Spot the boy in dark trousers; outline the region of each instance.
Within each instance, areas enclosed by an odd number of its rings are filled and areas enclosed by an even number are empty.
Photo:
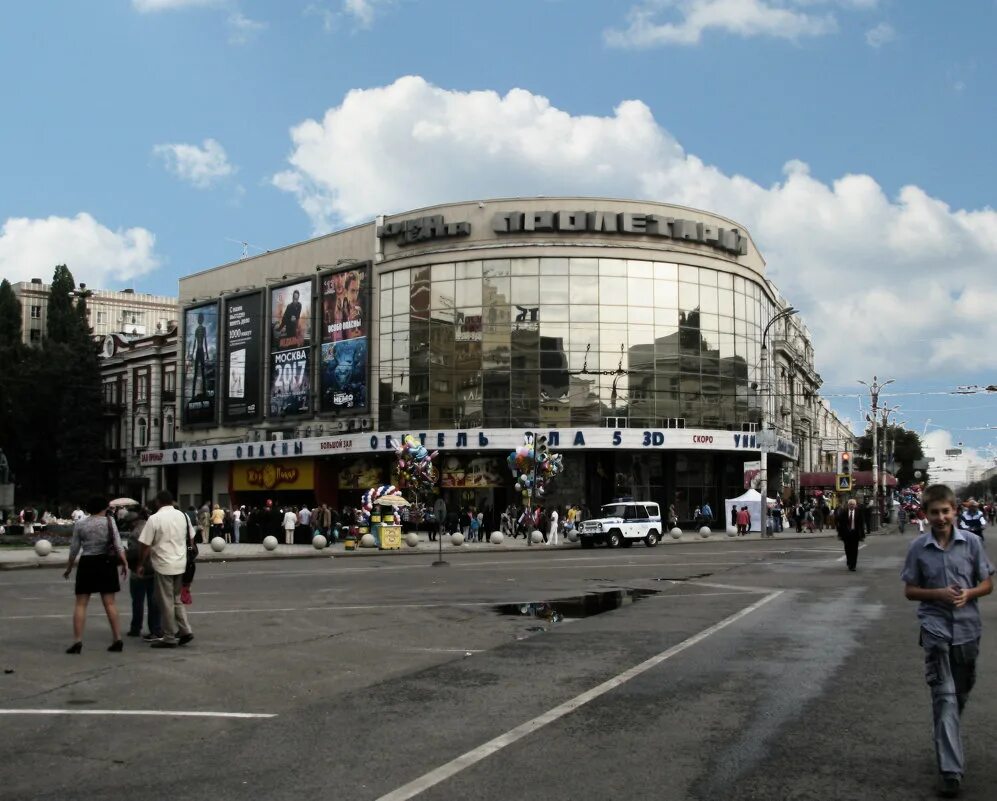
[[[926,679],[931,691],[937,764],[941,777],[940,793],[944,798],[958,797],[964,772],[964,758],[960,726],[962,713],[975,680],[975,668],[982,628],[977,599],[992,592],[994,570],[988,559],[981,539],[973,533],[956,529],[953,524],[957,513],[954,493],[946,485],[933,485],[924,491],[921,503],[931,527],[910,544],[902,574],[906,599],[919,601],[920,643],[924,651]]]

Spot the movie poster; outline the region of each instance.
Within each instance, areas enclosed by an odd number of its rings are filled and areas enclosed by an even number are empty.
[[[365,410],[368,404],[367,394],[369,378],[368,367],[369,264],[355,265],[321,276],[322,321],[321,326],[320,406],[322,412],[355,412]]]
[[[182,418],[186,424],[193,425],[214,423],[217,418],[216,396],[218,372],[218,354],[219,310],[217,302],[184,309],[184,350],[183,357],[184,373]]]
[[[483,488],[502,487],[507,485],[508,468],[502,457],[486,456],[468,457],[448,454],[443,460],[441,475],[441,487],[446,488]]]
[[[275,418],[306,414],[310,412],[310,400],[311,394],[309,348],[298,348],[271,354],[270,373],[271,377],[270,396],[270,417]]]
[[[323,343],[321,350],[322,411],[354,411],[367,409],[367,337],[339,342]]]
[[[225,332],[227,344],[227,379],[223,407],[223,416],[226,422],[246,421],[262,417],[261,398],[261,360],[264,312],[262,291],[227,298],[225,308]]]
[[[299,283],[281,286],[271,290],[271,352],[306,347],[311,345],[312,302],[312,281],[304,281]]]

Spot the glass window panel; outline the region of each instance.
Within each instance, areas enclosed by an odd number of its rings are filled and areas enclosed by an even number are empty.
[[[733,277],[730,273],[722,272],[718,272],[718,287],[725,289],[733,289]]]
[[[398,270],[393,273],[394,277],[393,288],[397,288],[401,286],[408,286],[410,282],[411,270],[406,269],[404,270]]]
[[[509,277],[494,277],[483,279],[482,288],[482,302],[484,305],[501,304],[508,304],[511,297],[511,286]]]
[[[569,295],[569,282],[567,276],[557,276],[541,275],[540,280],[540,295],[544,300],[544,304],[551,303],[567,304],[570,300]]]
[[[569,260],[565,258],[546,257],[541,260],[540,267],[541,275],[552,275],[567,276],[569,273]]]
[[[406,285],[400,286],[396,285],[393,290],[393,308],[395,314],[401,314],[407,311],[407,307],[409,302],[410,288]]]
[[[595,351],[599,346],[599,330],[597,326],[587,325],[589,326],[573,326],[570,343],[572,351],[585,351],[587,347]],[[594,369],[592,362],[590,360],[590,369]]]
[[[738,292],[734,294],[734,315],[736,320],[743,321],[746,319],[746,313],[745,309],[746,301],[745,297],[742,293]]]
[[[434,284],[438,281],[442,281],[453,280],[455,276],[455,267],[453,263],[432,264],[431,271],[432,280]]]
[[[636,325],[631,323],[628,327],[628,334],[629,346],[631,350],[643,345],[653,345],[654,339],[654,327],[651,325]]]
[[[594,363],[584,351],[578,351],[572,350],[568,355],[568,360],[569,370],[576,372],[584,370],[595,370]]]
[[[690,311],[698,307],[699,303],[699,286],[693,284],[682,282],[679,285],[679,308],[686,311]]]
[[[434,280],[432,284],[431,300],[434,318],[439,318],[443,317],[452,318],[453,310],[455,303],[455,289],[453,281],[438,281]]]
[[[475,307],[482,305],[482,284],[481,279],[472,279],[456,280],[456,303],[458,307]]]
[[[456,278],[461,279],[474,279],[481,278],[482,274],[482,262],[479,260],[474,260],[470,261],[456,263]]]
[[[626,277],[626,262],[618,259],[599,259],[599,276],[605,276]]]
[[[745,291],[745,281],[743,277],[739,276],[734,276],[734,290],[743,294]]]
[[[511,259],[511,274],[514,276],[536,276],[539,272],[539,259],[535,258],[528,258],[524,259]]]
[[[695,266],[685,265],[679,265],[679,280],[682,281],[697,284],[699,283],[699,268]]]
[[[600,341],[600,348],[605,351],[619,352],[620,347],[626,347],[626,340],[627,336],[626,327],[614,324],[601,323],[599,327]]]
[[[733,290],[719,289],[717,296],[718,297],[716,312],[722,315],[732,316],[734,311],[733,302]]]
[[[654,309],[649,306],[645,307],[631,306],[629,309],[629,322],[646,325],[650,325],[654,323]]]
[[[656,280],[664,280],[674,282],[678,281],[678,266],[676,263],[664,262],[655,262],[653,265],[653,275]]]
[[[594,276],[598,275],[598,260],[593,258],[570,258],[569,272],[573,276]]]
[[[567,351],[570,334],[570,327],[566,324],[556,324],[545,322],[541,324],[540,339],[540,348],[544,350],[554,350]]]
[[[381,361],[392,359],[392,338],[391,334],[386,334],[382,333],[379,338],[379,352],[378,357]]]
[[[636,278],[631,275],[627,280],[627,302],[631,307],[638,306],[646,306],[651,307],[654,303],[654,282],[649,278]]]
[[[628,260],[627,265],[627,273],[630,278],[651,278],[653,274],[653,270],[652,263],[648,261],[634,260]]]
[[[511,286],[512,292],[511,302],[515,305],[539,306],[539,283],[537,277],[523,277],[513,277]]]
[[[627,319],[627,306],[603,306],[599,311],[599,320],[604,323],[626,323]]]
[[[656,278],[654,282],[654,303],[657,308],[678,308],[678,284],[671,280]]]
[[[593,304],[598,303],[599,283],[596,277],[587,275],[583,276],[578,276],[572,275],[570,279],[570,302],[575,303]]]
[[[723,333],[732,333],[734,329],[734,320],[732,316],[728,315],[718,315],[719,331]]]
[[[596,305],[572,304],[569,308],[570,318],[573,323],[590,322],[598,322],[600,318],[600,308]],[[625,321],[625,309],[623,309],[624,319]]]
[[[678,326],[678,310],[675,308],[655,308],[654,313],[655,325]]]
[[[699,268],[699,282],[701,286],[716,287],[717,285],[717,278],[718,274],[717,271],[705,268]]]
[[[715,287],[705,286],[700,286],[700,307],[702,312],[707,313],[714,314],[718,313],[718,303],[719,305],[718,291]]]
[[[714,332],[718,330],[718,323],[719,319],[717,314],[700,314],[699,323],[701,330],[706,331]]]
[[[382,290],[380,293],[380,307],[379,311],[381,319],[392,315],[392,290]]]
[[[626,279],[621,277],[600,275],[599,282],[599,300],[602,305],[625,305],[627,300],[626,295]]]
[[[510,259],[490,259],[482,261],[482,273],[485,278],[509,276],[511,271],[510,263]]]
[[[543,308],[543,322],[567,322],[569,319],[569,312],[570,306],[566,305],[547,305],[545,304]]]

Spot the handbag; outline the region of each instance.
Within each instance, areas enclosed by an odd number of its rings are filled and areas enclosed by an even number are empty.
[[[181,585],[188,586],[192,583],[196,569],[196,559],[199,552],[197,544],[194,540],[191,533],[192,526],[188,517],[184,513],[184,517],[187,522],[186,549],[186,562]]]

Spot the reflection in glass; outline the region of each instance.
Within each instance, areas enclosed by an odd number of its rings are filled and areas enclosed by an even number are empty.
[[[569,282],[567,276],[557,276],[541,275],[540,280],[540,295],[543,299],[544,304],[567,304],[569,301]]]

